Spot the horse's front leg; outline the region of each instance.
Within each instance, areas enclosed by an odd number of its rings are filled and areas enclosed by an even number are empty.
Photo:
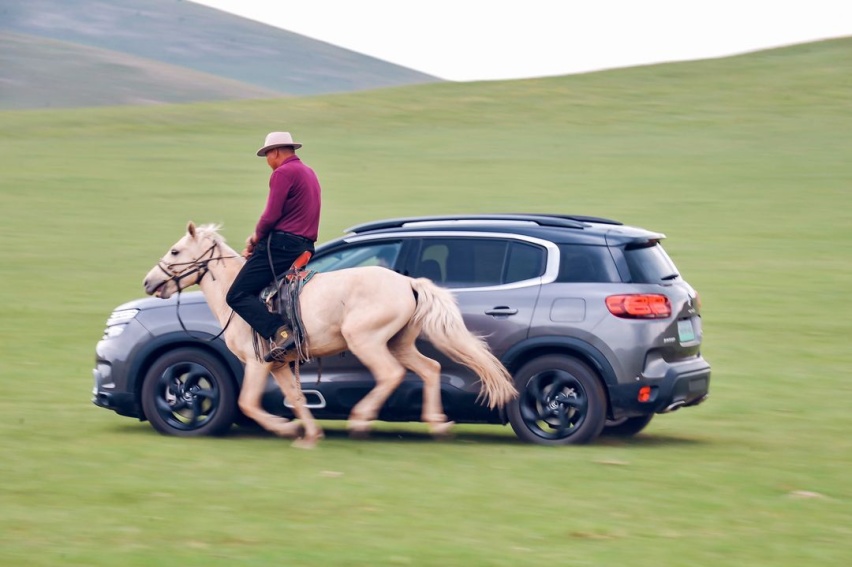
[[[292,438],[297,438],[301,431],[300,425],[285,418],[271,414],[262,408],[261,401],[271,365],[252,359],[245,364],[244,377],[239,398],[239,407],[246,416],[252,419],[265,429],[283,437]]]
[[[289,364],[275,364],[272,370],[272,374],[288,401],[292,404],[294,412],[304,428],[304,436],[294,442],[294,446],[302,448],[313,448],[324,435],[305,403],[305,398],[302,392],[301,385],[290,369]]]

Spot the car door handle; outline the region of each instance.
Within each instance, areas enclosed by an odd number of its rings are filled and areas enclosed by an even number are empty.
[[[505,316],[509,316],[514,315],[518,313],[518,309],[514,309],[507,306],[497,306],[485,312],[488,315],[496,317]]]

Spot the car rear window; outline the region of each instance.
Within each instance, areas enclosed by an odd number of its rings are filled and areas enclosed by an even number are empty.
[[[673,262],[658,241],[652,241],[640,246],[625,247],[624,254],[633,283],[658,283],[662,281],[670,281],[678,278],[679,274]]]
[[[609,252],[608,248],[604,246],[574,245],[560,244],[559,248],[560,252],[560,264],[557,282],[570,283],[593,282],[603,283],[618,282],[620,278],[614,261]]]

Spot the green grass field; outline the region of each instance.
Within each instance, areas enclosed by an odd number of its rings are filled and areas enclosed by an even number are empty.
[[[852,562],[852,470],[849,291],[852,287],[852,40],[846,39],[732,58],[527,81],[432,85],[326,97],[184,106],[0,113],[0,388],[0,565],[346,566],[413,565],[847,566]],[[346,226],[381,217],[454,212],[547,211],[607,216],[668,234],[667,250],[703,300],[706,357],[714,367],[708,403],[655,419],[644,433],[629,442],[606,440],[585,447],[547,448],[520,444],[507,427],[464,426],[452,442],[432,442],[421,424],[384,424],[371,441],[349,440],[341,423],[326,423],[329,435],[315,451],[300,451],[269,435],[237,431],[226,438],[189,440],[161,437],[147,424],[116,416],[89,403],[94,349],[111,308],[141,294],[141,277],[182,233],[187,220],[224,223],[224,236],[239,244],[251,230],[264,202],[268,169],[252,152],[272,129],[290,129],[305,145],[299,154],[320,173],[325,190],[321,241],[338,236]]]

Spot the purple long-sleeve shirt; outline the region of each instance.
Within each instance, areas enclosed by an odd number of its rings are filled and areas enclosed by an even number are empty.
[[[321,189],[316,173],[295,155],[288,158],[272,173],[269,183],[269,194],[265,208],[255,228],[255,236],[261,241],[270,231],[282,231],[302,236],[313,241],[317,241],[321,203]]]

